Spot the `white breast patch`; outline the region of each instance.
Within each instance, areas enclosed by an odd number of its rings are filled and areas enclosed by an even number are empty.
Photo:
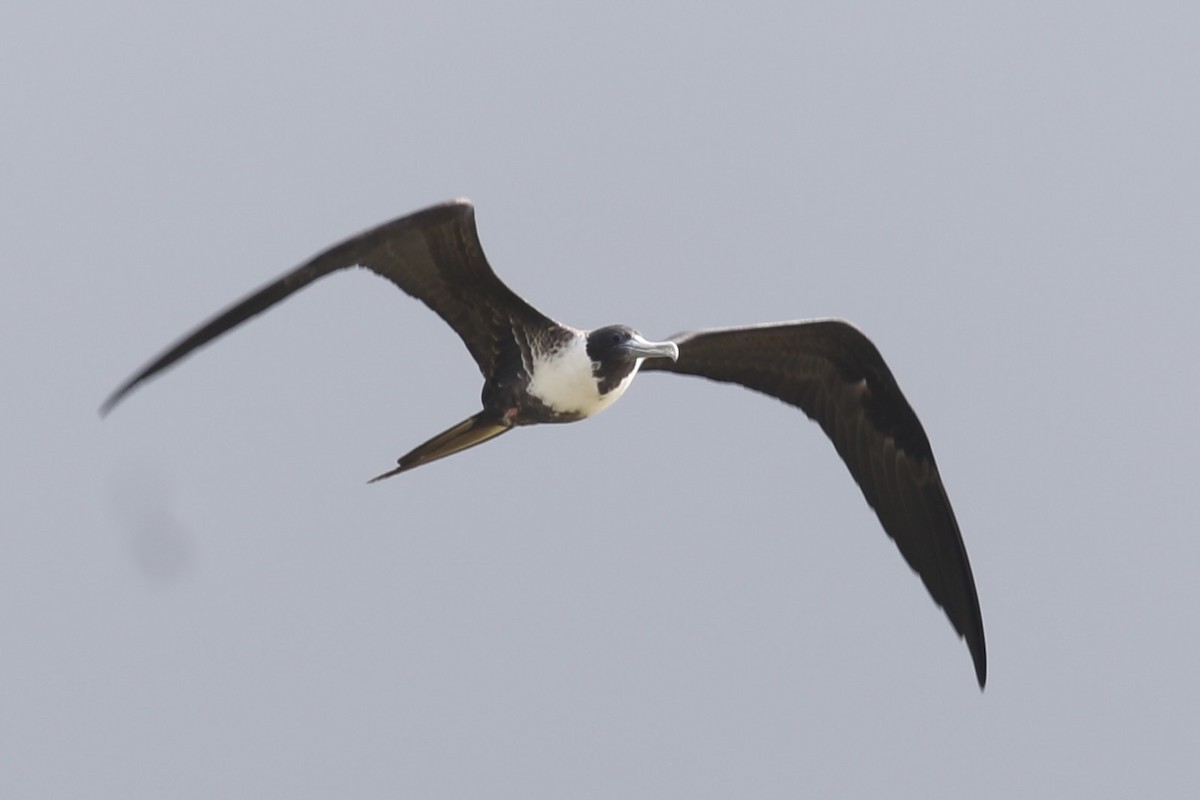
[[[593,415],[606,408],[622,395],[636,373],[636,369],[615,388],[603,396],[599,393],[597,380],[592,371],[592,362],[587,353],[585,335],[577,335],[562,349],[552,353],[534,353],[529,393],[555,412],[585,417]]]

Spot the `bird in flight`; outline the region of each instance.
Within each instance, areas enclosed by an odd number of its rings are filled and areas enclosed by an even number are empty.
[[[482,410],[421,444],[398,460],[397,466],[371,480],[376,482],[486,442],[521,425],[580,421],[605,409],[623,394],[638,372],[672,372],[741,385],[799,408],[827,434],[886,531],[969,648],[980,688],[986,683],[986,653],[982,620],[969,559],[926,433],[874,344],[852,324],[836,319],[807,320],[685,332],[655,343],[624,324],[585,330],[568,327],[545,316],[508,288],[488,265],[477,234],[472,203],[456,199],[364,231],[332,247],[266,285],[192,331],[121,384],[103,403],[100,413],[107,414],[137,386],[209,342],[326,275],[358,265],[382,276],[435,311],[461,338],[483,374]]]

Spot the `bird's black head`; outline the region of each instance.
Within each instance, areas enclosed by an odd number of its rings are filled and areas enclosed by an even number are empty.
[[[601,394],[605,394],[615,388],[636,369],[639,359],[665,357],[673,359],[678,358],[678,347],[672,342],[657,343],[648,341],[632,328],[624,325],[612,325],[590,331],[587,338],[587,353],[592,362],[594,376],[598,379],[598,387]]]
[[[673,342],[656,343],[648,341],[635,330],[625,325],[610,325],[590,331],[587,338],[587,354],[594,363],[604,365],[636,360],[642,358],[665,357],[675,359],[678,355],[678,348]]]

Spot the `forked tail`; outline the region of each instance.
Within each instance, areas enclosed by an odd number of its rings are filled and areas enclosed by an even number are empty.
[[[399,459],[397,467],[371,479],[368,483],[373,483],[456,453],[492,439],[509,430],[513,427],[484,411],[450,428],[417,447]]]

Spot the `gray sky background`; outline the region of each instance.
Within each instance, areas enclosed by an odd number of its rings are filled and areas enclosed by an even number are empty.
[[[1200,10],[1188,3],[773,3],[628,5],[331,3],[12,4],[0,32],[3,392],[0,597],[0,795],[6,798],[417,797],[1182,797],[1200,787],[1200,542],[1197,537],[1197,306],[1200,302]],[[414,445],[478,409],[479,374],[458,339],[427,309],[366,272],[327,279],[147,385],[102,423],[95,408],[119,381],[194,324],[338,238],[455,195],[473,197],[490,262],[514,289],[551,315],[579,327],[626,321],[653,338],[690,328],[824,316],[851,318],[877,342],[929,432],[973,562],[989,644],[990,685],[978,692],[967,651],[894,549],[820,430],[791,408],[747,392],[673,376],[644,375],[612,410],[585,424],[533,429],[374,487],[363,484]]]

